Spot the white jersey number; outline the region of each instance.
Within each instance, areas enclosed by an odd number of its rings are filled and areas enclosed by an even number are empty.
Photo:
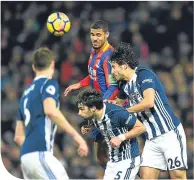
[[[25,119],[25,126],[27,126],[30,120],[30,112],[28,108],[27,110],[27,105],[28,99],[27,97],[24,101],[24,113],[26,118]]]

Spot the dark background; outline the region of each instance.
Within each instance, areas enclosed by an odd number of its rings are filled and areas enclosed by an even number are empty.
[[[110,36],[109,41],[113,46],[122,41],[130,42],[133,46],[141,63],[153,69],[158,75],[164,84],[171,105],[176,115],[181,119],[186,133],[187,139],[188,162],[189,168],[187,172],[189,178],[193,179],[193,124],[194,120],[193,115],[193,10],[193,2],[124,2],[51,2],[15,2],[1,2],[1,98],[2,102],[1,111],[1,150],[3,163],[10,173],[17,177],[22,177],[20,169],[19,154],[19,148],[14,144],[13,139],[18,102],[25,86],[32,82],[34,75],[31,69],[32,51],[42,46],[46,46],[52,49],[57,54],[55,79],[59,80],[61,94],[60,98],[61,102],[61,109],[69,121],[79,130],[79,125],[82,121],[77,115],[77,110],[74,104],[77,92],[73,93],[68,97],[64,98],[63,93],[64,89],[69,85],[77,82],[87,75],[87,63],[91,46],[90,37],[90,25],[94,20],[101,19],[108,22],[110,30]],[[65,167],[71,179],[72,178],[102,178],[102,169],[95,163],[91,135],[86,136],[90,149],[90,155],[85,158],[78,157],[76,153],[76,147],[71,138],[62,133],[59,128],[56,138],[56,143],[55,154]],[[71,30],[62,37],[55,37],[48,32],[46,28],[46,20],[51,13],[59,11],[63,12],[70,18],[71,24]],[[169,178],[168,173],[161,173],[160,178]]]

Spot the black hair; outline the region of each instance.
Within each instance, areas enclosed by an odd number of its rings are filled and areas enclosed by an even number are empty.
[[[88,89],[85,89],[79,93],[77,97],[77,101],[76,104],[79,105],[77,104],[82,104],[90,108],[93,108],[91,107],[95,106],[97,110],[98,108],[99,110],[103,108],[103,98],[101,93],[96,90],[91,88],[86,88]]]
[[[111,56],[111,60],[109,61],[117,63],[119,65],[127,64],[131,69],[135,69],[138,66],[139,62],[131,45],[129,44],[131,43],[120,42],[116,47],[113,52]]]
[[[101,29],[105,32],[109,32],[108,25],[105,21],[101,20],[97,20],[93,22],[90,28],[91,29]]]

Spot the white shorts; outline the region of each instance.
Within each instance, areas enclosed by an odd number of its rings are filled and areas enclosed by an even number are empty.
[[[66,171],[60,162],[55,158],[51,152],[34,152],[23,155],[21,158],[21,166],[24,179],[59,179],[68,180],[69,178],[66,172]]]
[[[128,179],[126,180],[131,180],[135,179],[137,173],[138,173],[141,161],[140,158],[140,156],[138,156],[132,159],[128,159],[117,162],[110,162],[110,160],[107,164],[103,180],[117,180],[117,179],[121,180]]]
[[[146,140],[142,155],[143,160],[141,164],[141,166],[151,167],[162,170],[172,170],[181,168],[183,169],[187,169],[187,161],[186,142],[186,138],[184,130],[182,126],[182,124],[181,124],[174,130],[172,130],[164,134],[150,140]]]

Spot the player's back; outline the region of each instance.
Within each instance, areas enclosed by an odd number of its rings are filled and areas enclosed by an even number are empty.
[[[30,85],[26,88],[20,101],[19,109],[19,113],[18,113],[21,120],[24,120],[25,128],[25,140],[23,145],[22,146],[20,154],[21,156],[27,153],[38,151],[53,151],[54,136],[57,128],[55,124],[53,124],[51,120],[45,115],[44,110],[43,103],[44,99],[48,97],[52,97],[53,95],[58,96],[58,86],[56,82],[56,81],[46,78],[39,78],[37,79],[35,78],[31,85]],[[58,97],[55,98],[57,105],[58,103]]]
[[[136,121],[136,117],[132,114],[128,112],[125,108],[109,103],[104,103],[105,110],[103,119],[101,120],[95,120],[93,121],[96,127],[100,129],[102,134],[104,137],[109,149],[109,160],[113,162],[117,162],[123,160],[131,158],[133,158],[139,155],[139,151],[137,139],[135,138],[128,140],[122,142],[119,148],[111,147],[110,142],[111,137],[120,135],[121,134],[125,133],[132,129]]]

